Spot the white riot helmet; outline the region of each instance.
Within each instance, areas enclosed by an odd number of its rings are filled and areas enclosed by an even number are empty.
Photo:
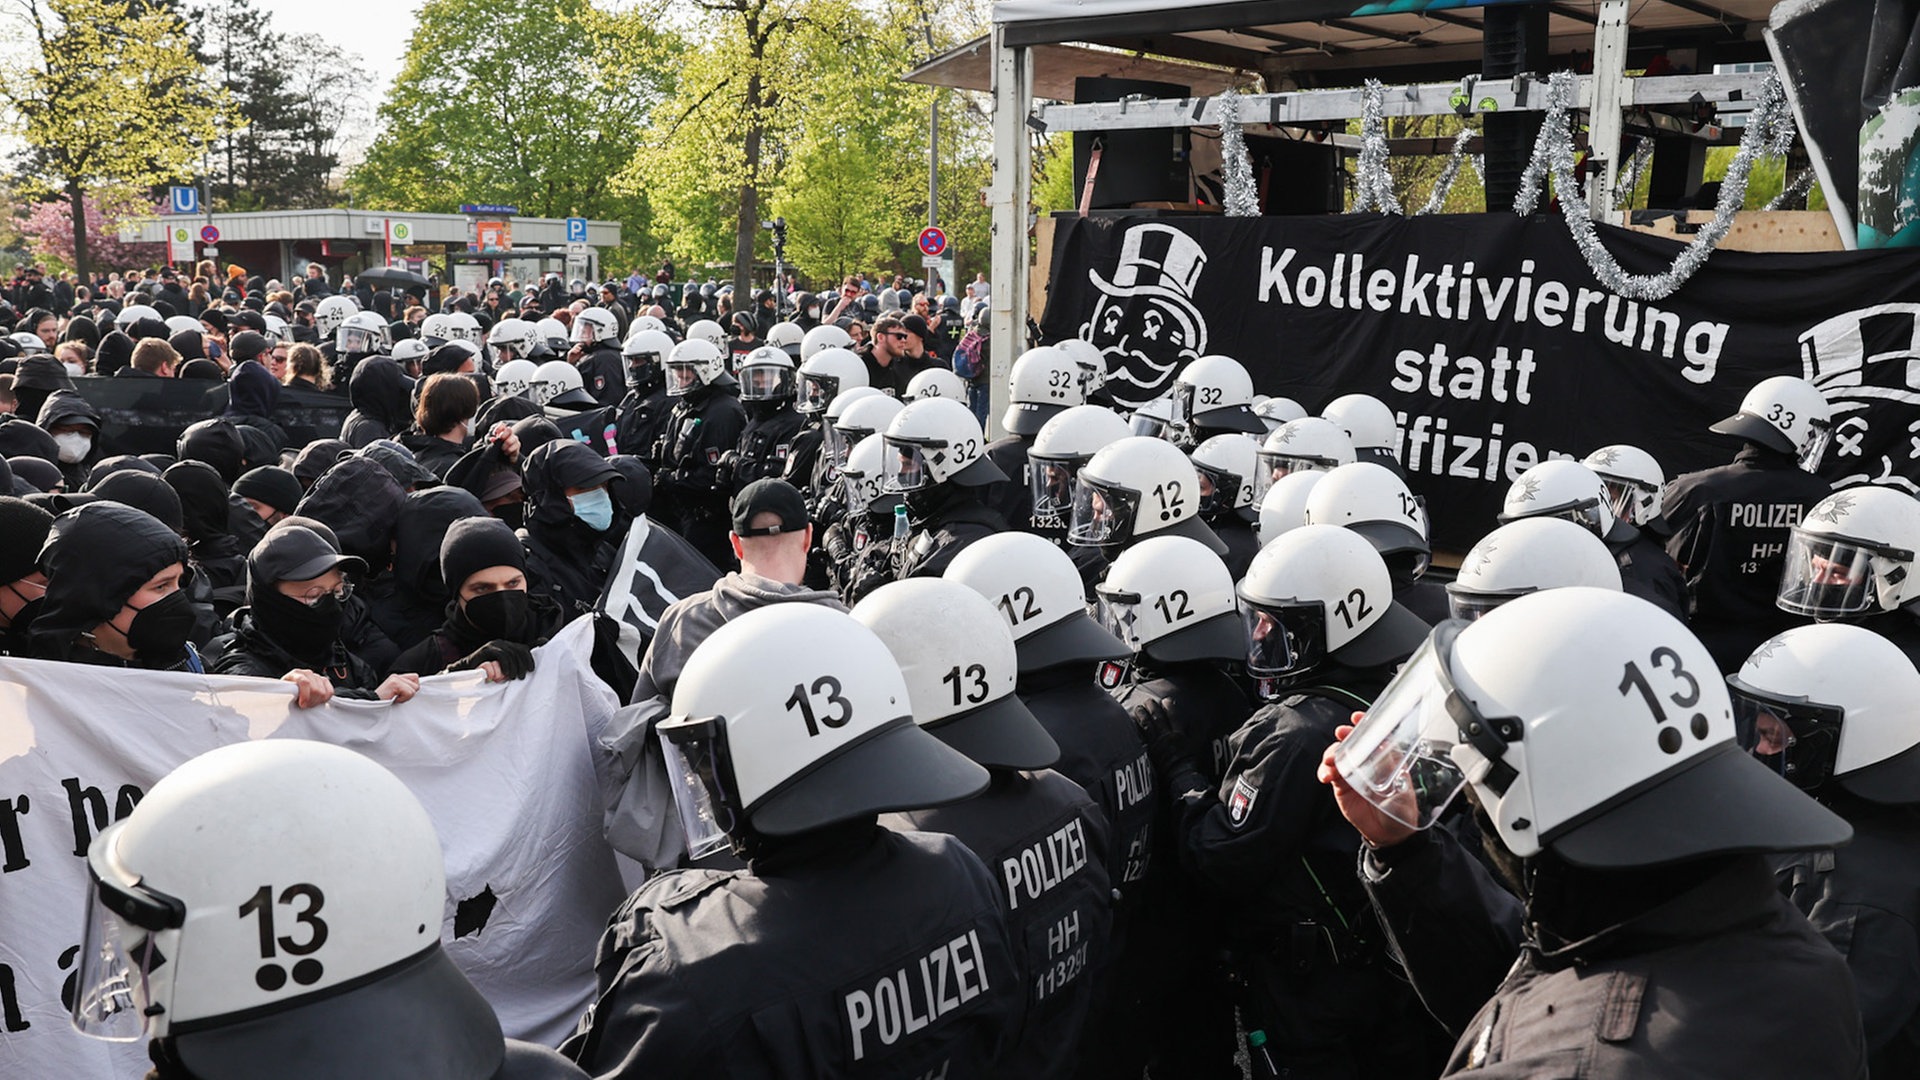
[[[1079,383],[1082,398],[1088,400],[1104,388],[1107,378],[1106,359],[1099,347],[1086,340],[1078,338],[1068,338],[1056,343],[1054,347],[1065,353],[1076,365],[1080,374]]]
[[[1397,419],[1391,409],[1378,398],[1357,392],[1337,398],[1322,410],[1321,416],[1335,423],[1347,434],[1356,452],[1372,452],[1372,456],[1386,456],[1398,459],[1401,441]]]
[[[755,348],[739,362],[738,379],[741,386],[740,396],[743,401],[770,400],[791,400],[795,392],[795,368],[792,358],[786,350],[769,344]]]
[[[853,345],[852,337],[843,329],[834,324],[824,324],[815,327],[804,334],[800,345],[800,357],[803,364],[822,351],[832,348],[851,350]]]
[[[1791,376],[1776,376],[1761,381],[1745,394],[1736,414],[1712,425],[1709,430],[1718,433],[1734,435],[1776,451],[1795,455],[1802,469],[1817,471],[1831,434],[1831,407],[1822,392],[1805,379]]]
[[[1253,479],[1256,473],[1259,444],[1249,436],[1237,432],[1210,437],[1193,450],[1191,459],[1202,482],[1199,512],[1203,518],[1225,511],[1236,511],[1249,520],[1253,517]]]
[[[263,315],[263,321],[266,327],[266,335],[271,342],[285,342],[290,339],[289,326],[286,320],[277,315],[268,313]],[[197,329],[198,320],[194,320]]]
[[[665,332],[667,328],[663,320],[655,316],[643,314],[634,318],[629,328],[629,338],[641,331]]]
[[[966,586],[984,596],[1013,631],[1022,675],[1067,665],[1122,658],[1130,652],[1124,643],[1102,627],[1088,614],[1082,577],[1071,557],[1048,540],[1027,532],[1004,532],[981,538],[961,549],[942,576]]]
[[[643,329],[629,335],[622,348],[622,355],[626,365],[625,382],[629,388],[638,388],[652,384],[656,376],[664,372],[664,364],[675,345],[668,333],[660,330]]]
[[[114,316],[114,327],[124,332],[130,332],[134,324],[144,319],[163,321],[158,310],[150,305],[136,303],[127,305]]]
[[[494,386],[498,396],[511,396],[528,397],[538,369],[531,361],[516,358],[501,365],[494,377]]]
[[[1267,436],[1260,449],[1253,487],[1253,497],[1256,504],[1262,503],[1268,490],[1279,480],[1294,473],[1306,471],[1325,472],[1357,460],[1354,447],[1344,431],[1331,421],[1315,417],[1307,417],[1285,423]]]
[[[1601,479],[1608,494],[1610,508],[1615,516],[1635,526],[1642,526],[1660,517],[1666,480],[1662,468],[1653,456],[1636,446],[1616,444],[1597,449],[1581,461]]]
[[[943,578],[911,578],[883,585],[855,606],[851,614],[885,643],[905,678],[915,722],[951,748],[989,768],[1040,769],[1052,766],[1060,757],[1060,747],[1014,692],[1019,671],[1016,646],[1009,626],[989,602],[969,587]]]
[[[1165,536],[1146,539],[1116,557],[1096,590],[1099,622],[1134,652],[1164,664],[1198,660],[1237,660],[1246,653],[1232,575],[1219,556],[1187,537]]]
[[[189,315],[177,315],[166,318],[165,322],[169,335],[185,332],[203,333],[205,328],[201,320]]]
[[[1028,452],[1028,479],[1032,497],[1031,519],[1036,526],[1047,528],[1064,528],[1072,510],[1075,477],[1081,467],[1101,449],[1130,435],[1128,423],[1111,410],[1097,405],[1078,405],[1061,412],[1042,424]]]
[[[431,351],[427,342],[416,338],[411,338],[395,342],[390,352],[391,357],[404,367],[410,364],[416,364],[424,362]]]
[[[1831,623],[1795,627],[1762,644],[1726,682],[1731,693],[1737,743],[1797,787],[1816,794],[1830,779],[1857,796],[1879,803],[1904,804],[1920,802],[1920,724],[1914,723],[1914,702],[1920,699],[1920,673],[1899,647],[1880,634],[1855,624]]]
[[[1835,492],[1811,508],[1791,533],[1776,602],[1783,610],[1820,619],[1857,618],[1897,609],[1920,598],[1920,579],[1915,576],[1916,553],[1920,551],[1920,501],[1905,492],[1887,487],[1863,486]]]
[[[611,342],[617,338],[618,331],[617,320],[611,312],[602,307],[588,307],[574,315],[571,325],[571,343],[593,345],[602,342]]]
[[[1310,416],[1303,406],[1291,398],[1281,397],[1269,397],[1262,399],[1257,398],[1253,407],[1255,415],[1261,420],[1267,435],[1270,435],[1283,424]]]
[[[768,328],[764,343],[771,347],[796,352],[804,341],[805,333],[798,324],[788,321],[781,321]]]
[[[884,491],[884,465],[885,441],[883,435],[873,434],[862,439],[848,452],[846,460],[837,470],[843,485],[846,521],[856,522],[876,504],[890,498]]]
[[[497,358],[505,357],[502,363],[525,359],[532,351],[536,338],[536,331],[533,323],[519,318],[506,318],[495,324],[488,337],[488,342]]]
[[[535,324],[536,334],[539,339],[552,352],[563,355],[569,351],[569,331],[566,324],[550,316],[538,320]]]
[[[1523,473],[1509,486],[1499,518],[1502,523],[1529,517],[1549,516],[1564,518],[1584,527],[1604,541],[1615,528],[1617,520],[1609,506],[1606,491],[1598,476],[1585,466],[1568,459],[1554,459],[1537,464]]]
[[[346,318],[360,311],[357,303],[352,297],[344,295],[331,295],[319,301],[314,310],[314,323],[317,334],[323,338],[332,337]]]
[[[337,353],[343,356],[373,354],[387,349],[392,343],[387,323],[375,312],[359,312],[346,317],[336,332],[335,343]]]
[[[887,491],[909,493],[949,482],[969,487],[982,487],[1009,479],[985,454],[984,434],[976,417],[963,403],[945,398],[928,398],[905,405],[885,430],[887,450],[884,461]]]
[[[483,335],[479,322],[474,316],[464,311],[456,310],[447,314],[447,329],[451,340],[461,340],[481,344]]]
[[[1446,621],[1396,677],[1334,754],[1334,766],[1363,799],[1409,827],[1427,828],[1469,782],[1500,843],[1524,859],[1548,849],[1572,865],[1598,869],[1662,866],[1720,853],[1832,848],[1850,839],[1850,826],[1739,749],[1730,697],[1710,653],[1679,621],[1648,601],[1623,593],[1576,586],[1522,596],[1472,623]]]
[[[1260,502],[1256,532],[1262,545],[1270,544],[1278,537],[1305,524],[1306,504],[1312,492],[1329,473],[1315,471],[1291,473],[1274,482]]]
[[[943,805],[976,795],[988,782],[987,772],[915,726],[908,686],[885,643],[850,615],[813,604],[776,604],[750,611],[721,625],[689,658],[672,694],[672,715],[657,726],[666,768],[692,859],[705,856],[731,840],[737,850],[751,851],[756,834],[775,837],[799,834],[875,813]]]
[[[1010,434],[1033,435],[1047,421],[1064,410],[1084,403],[1079,367],[1068,355],[1057,347],[1041,346],[1026,351],[1017,358],[1009,373],[1009,404],[1001,420],[1002,425]]]
[[[1212,353],[1193,360],[1180,370],[1172,388],[1176,424],[1187,430],[1233,431],[1264,435],[1267,429],[1252,409],[1253,388],[1251,376],[1240,362],[1227,356]]]
[[[1304,518],[1306,523],[1335,525],[1350,529],[1365,538],[1408,581],[1418,578],[1426,569],[1430,553],[1423,507],[1401,478],[1384,466],[1370,462],[1358,462],[1333,469],[1313,490],[1306,503]]]
[[[1264,696],[1321,668],[1331,656],[1347,667],[1372,668],[1396,662],[1412,652],[1428,632],[1427,624],[1393,601],[1392,581],[1384,561],[1366,540],[1353,531],[1335,526],[1307,524],[1287,532],[1257,552],[1237,590],[1246,631],[1247,673],[1260,680]]]
[[[872,435],[886,433],[894,420],[907,405],[871,387],[860,387],[843,395],[829,408],[824,437],[824,446],[829,462],[837,466],[846,462],[852,446]]]
[[[868,386],[869,380],[865,364],[858,355],[845,348],[829,347],[821,350],[803,363],[799,371],[800,385],[796,410],[804,414],[821,413],[839,395],[852,388]]]
[[[702,319],[694,322],[687,327],[685,340],[698,340],[705,341],[724,354],[727,348],[728,335],[717,321]]]
[[[24,331],[19,331],[7,336],[8,339],[23,356],[42,355],[49,352],[43,340],[36,334]]]
[[[168,1038],[180,1063],[195,1076],[246,1075],[269,1061],[298,1063],[300,1075],[369,1075],[376,1054],[381,1075],[491,1076],[504,1058],[501,1030],[491,1008],[448,958],[440,941],[448,899],[440,844],[434,823],[402,781],[363,754],[318,742],[277,738],[231,744],[191,759],[157,782],[130,815],[99,833],[86,855],[94,886],[73,996],[73,1023],[84,1033],[117,1040]]]
[[[1617,561],[1603,543],[1587,529],[1558,517],[1527,518],[1502,525],[1483,537],[1465,555],[1454,580],[1446,585],[1451,617],[1472,621],[1517,597],[1546,589],[1581,586],[1620,591],[1623,587]]]
[[[555,359],[543,363],[538,366],[531,384],[530,393],[531,400],[537,405],[544,406],[571,392],[584,392],[584,384],[581,374],[573,364],[565,360]]]
[[[689,338],[675,346],[669,354],[665,364],[668,392],[672,396],[684,395],[700,387],[711,385],[725,375],[724,355],[721,349],[702,339]]]
[[[936,367],[924,370],[912,377],[905,389],[905,399],[910,402],[925,397],[946,397],[965,403],[967,399],[967,382],[950,369]]]
[[[418,327],[419,339],[424,341],[431,347],[438,347],[453,338],[450,315],[443,313],[431,313],[424,317]]]
[[[1162,396],[1146,403],[1134,411],[1129,418],[1130,429],[1134,435],[1146,437],[1173,440],[1181,435],[1175,422],[1175,404],[1170,396]]]
[[[1077,472],[1068,539],[1074,545],[1119,549],[1147,536],[1164,533],[1184,535],[1202,542],[1217,554],[1224,554],[1226,549],[1212,529],[1197,517],[1200,498],[1198,476],[1192,462],[1172,443],[1147,437],[1130,436],[1100,450]]]

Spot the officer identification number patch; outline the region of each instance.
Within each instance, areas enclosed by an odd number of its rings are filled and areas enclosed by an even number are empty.
[[[1230,824],[1235,828],[1241,827],[1247,820],[1258,793],[1257,787],[1243,775],[1235,780],[1227,805]]]

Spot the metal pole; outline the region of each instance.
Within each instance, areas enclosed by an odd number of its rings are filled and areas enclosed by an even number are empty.
[[[1589,120],[1588,197],[1591,217],[1598,219],[1612,212],[1615,201],[1614,193],[1619,177],[1621,135],[1623,126],[1623,108],[1631,103],[1631,89],[1626,74],[1628,33],[1627,0],[1604,0],[1599,6],[1598,21],[1595,27],[1595,48]],[[1563,199],[1574,197],[1574,193],[1561,193]]]
[[[991,398],[989,438],[1001,434],[998,420],[1007,406],[1007,375],[1013,360],[1025,349],[1029,272],[1028,220],[1030,197],[1030,146],[1026,121],[1031,107],[1030,51],[1005,44],[1004,28],[996,25],[992,33],[992,59],[994,110],[992,122],[995,149],[989,199],[992,212],[990,306],[991,315],[989,383]]]

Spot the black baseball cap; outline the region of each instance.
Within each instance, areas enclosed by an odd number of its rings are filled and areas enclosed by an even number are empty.
[[[777,478],[764,478],[748,484],[732,501],[732,530],[735,535],[745,537],[800,532],[811,522],[801,493],[790,482]],[[753,520],[763,513],[775,513],[781,518],[778,525],[759,528],[750,527]]]
[[[258,586],[286,581],[309,581],[337,568],[358,572],[365,572],[365,563],[357,557],[342,554],[320,534],[303,526],[273,528],[253,549],[248,558],[249,575],[253,586]]]

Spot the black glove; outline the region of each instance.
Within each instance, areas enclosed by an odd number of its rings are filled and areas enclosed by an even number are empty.
[[[1150,698],[1131,708],[1129,714],[1140,732],[1155,768],[1174,792],[1183,792],[1195,787],[1204,788],[1190,740],[1176,726],[1164,702],[1156,698]]]
[[[474,652],[450,665],[449,671],[473,670],[490,661],[498,662],[502,673],[510,680],[517,680],[525,677],[533,671],[535,666],[531,647],[506,640],[494,640],[482,646]]]

